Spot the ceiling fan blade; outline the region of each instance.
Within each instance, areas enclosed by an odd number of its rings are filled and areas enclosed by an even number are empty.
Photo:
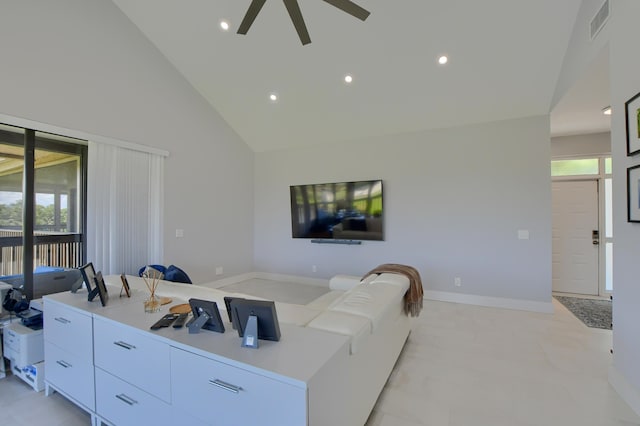
[[[299,5],[297,0],[283,0],[295,28],[303,45],[311,43],[311,40],[304,21]]]
[[[367,19],[370,14],[370,12],[361,7],[349,0],[323,0],[326,2],[363,21]]]
[[[238,29],[237,33],[246,35],[257,16],[264,4],[266,0],[252,0],[252,1]]]

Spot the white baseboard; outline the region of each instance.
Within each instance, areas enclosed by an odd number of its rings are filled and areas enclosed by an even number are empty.
[[[609,369],[608,378],[609,382],[615,390],[636,414],[640,416],[640,391],[632,386],[622,374],[612,365]]]
[[[312,285],[325,287],[329,287],[329,280],[314,278],[290,275],[261,272],[248,272],[214,281],[206,284],[199,284],[211,288],[220,288],[232,284],[256,278],[284,282],[293,282],[306,285]]]
[[[467,294],[428,290],[424,290],[424,299],[448,302],[509,309],[529,311],[545,313],[553,313],[554,309],[551,301],[547,302],[542,302],[525,300],[483,296]]]

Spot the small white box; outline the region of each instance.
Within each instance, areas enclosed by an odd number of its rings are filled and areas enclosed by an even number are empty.
[[[33,330],[19,323],[12,323],[4,329],[3,333],[4,349],[4,357],[8,358],[14,365],[21,366],[26,366],[38,363],[44,360],[44,347],[43,330]]]

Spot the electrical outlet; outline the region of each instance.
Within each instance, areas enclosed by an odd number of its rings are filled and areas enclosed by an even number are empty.
[[[176,229],[175,234],[176,238],[183,238],[184,236],[184,230],[182,229]]]
[[[454,284],[456,287],[460,287],[461,285],[461,278],[459,277],[455,277],[454,280]]]
[[[221,267],[216,267],[215,272],[216,275],[222,275],[223,273],[223,267],[219,266]]]
[[[316,265],[312,265],[312,272],[315,272],[313,273],[317,272],[317,267]]]

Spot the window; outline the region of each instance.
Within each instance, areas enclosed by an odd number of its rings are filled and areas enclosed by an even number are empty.
[[[599,175],[599,159],[595,158],[591,158],[589,159],[579,159],[553,160],[551,163],[551,172],[552,176],[564,176],[587,175]]]
[[[595,176],[601,174],[605,174],[610,175],[612,172],[612,164],[611,157],[606,157],[602,158],[588,158],[551,160],[551,177],[577,176]]]

